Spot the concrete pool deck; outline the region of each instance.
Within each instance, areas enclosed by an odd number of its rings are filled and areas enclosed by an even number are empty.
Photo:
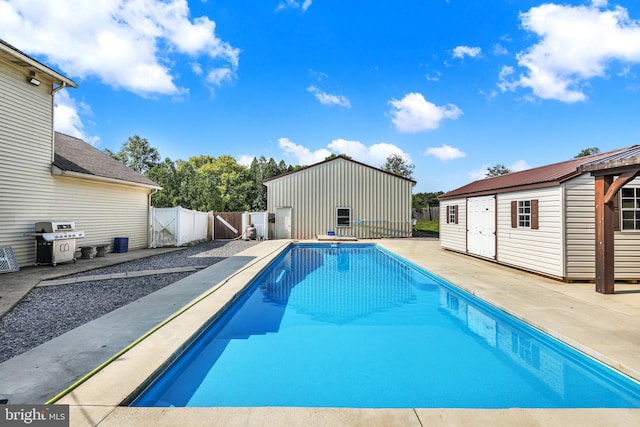
[[[263,268],[276,256],[283,245],[283,241],[266,241],[237,255],[249,261],[237,271],[216,284],[190,307],[89,378],[56,403],[71,405],[71,425],[129,426],[224,425],[270,426],[274,425],[309,426],[317,425],[418,426],[434,425],[549,426],[583,425],[587,426],[640,425],[640,409],[527,409],[483,410],[438,408],[430,409],[258,408],[131,408],[118,405],[140,387],[151,374],[177,351],[213,313],[226,305]],[[593,284],[567,284],[467,256],[442,250],[435,239],[386,239],[370,241],[380,245],[511,314],[635,378],[640,378],[640,284],[616,284],[617,293],[612,295],[596,294]],[[208,270],[197,273],[201,278]]]

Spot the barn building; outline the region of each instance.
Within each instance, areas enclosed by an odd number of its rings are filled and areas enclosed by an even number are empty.
[[[320,236],[333,234],[336,238],[345,237],[359,239],[389,237],[410,237],[412,232],[411,218],[412,208],[412,191],[415,181],[353,160],[338,156],[264,181],[267,191],[267,208],[274,228],[269,238],[284,239],[314,239]]]

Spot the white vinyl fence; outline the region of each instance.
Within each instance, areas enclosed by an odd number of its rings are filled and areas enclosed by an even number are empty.
[[[151,208],[151,219],[152,235],[150,247],[154,247],[175,246],[176,247],[188,245],[192,243],[206,241],[208,238],[209,214],[204,212],[200,212],[186,209],[179,207],[173,208]]]
[[[256,240],[266,240],[268,237],[268,217],[267,212],[244,212],[242,216],[242,227],[243,233],[242,235],[243,239],[248,240],[246,233],[247,228],[252,224],[256,230]]]

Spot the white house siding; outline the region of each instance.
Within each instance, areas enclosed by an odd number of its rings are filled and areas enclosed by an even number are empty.
[[[53,126],[53,103],[49,85],[44,80],[39,87],[27,84],[25,74],[0,61],[0,246],[11,246],[21,267],[35,264],[35,238],[24,234],[34,233],[34,226],[37,221],[62,220],[75,221],[77,228],[86,231],[87,237],[76,243],[112,243],[114,237],[129,237],[129,249],[147,248],[148,215],[148,190],[144,188],[63,177],[56,177],[51,174]]]
[[[411,233],[412,182],[366,166],[343,159],[336,159],[307,168],[266,182],[268,212],[276,213],[276,207],[291,207],[291,237],[295,239],[311,239],[333,230],[335,234],[360,238],[397,237],[409,237]],[[351,227],[336,227],[336,207],[351,207]]]
[[[460,199],[456,199],[444,200],[440,202],[440,229],[439,233],[441,247],[447,249],[463,252],[466,252],[466,199],[462,198]],[[447,216],[448,206],[458,206],[458,224],[447,223]]]
[[[564,277],[564,250],[562,241],[563,233],[562,208],[563,190],[559,185],[555,187],[533,190],[504,193],[497,194],[497,210],[498,214],[497,223],[497,260],[501,263],[556,277]],[[534,230],[529,228],[511,228],[511,202],[521,200],[534,200],[538,200],[539,214],[539,228]]]
[[[24,75],[4,63],[0,63],[0,176],[0,246],[12,246],[19,264],[23,265],[35,261],[34,237],[24,237],[23,233],[32,232],[36,220],[50,218],[49,209],[56,202],[50,170],[52,159],[52,100],[49,89],[45,83],[38,87],[28,84]]]
[[[66,177],[53,177],[56,196],[56,201],[51,207],[50,217],[42,218],[38,220],[70,220],[75,222],[77,228],[85,231],[86,237],[77,241],[77,245],[88,244],[112,244],[115,237],[127,237],[129,250],[144,248],[148,247],[148,192],[146,188],[123,185]]]

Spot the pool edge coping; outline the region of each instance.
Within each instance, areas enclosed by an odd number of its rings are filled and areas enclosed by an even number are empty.
[[[141,358],[139,353],[148,352],[158,345],[162,346],[166,341],[175,339],[175,331],[167,338],[158,340],[158,335],[154,338],[150,336],[123,355],[110,363],[55,403],[69,405],[73,414],[72,419],[83,420],[80,425],[85,425],[88,416],[94,414],[91,418],[97,424],[110,419],[116,420],[128,414],[133,417],[134,425],[137,418],[142,424],[149,421],[149,414],[168,416],[166,411],[176,410],[180,413],[199,408],[136,408],[120,406],[123,401],[142,387],[139,377],[144,376],[146,383],[158,367],[152,368],[144,359],[136,361],[146,368],[136,371],[135,375],[117,374],[118,371],[131,372],[131,367],[125,366]],[[360,417],[364,414],[377,413],[384,420],[388,414],[402,414],[398,419],[405,419],[406,411],[411,410],[421,426],[420,413],[435,414],[462,414],[479,411],[487,411],[512,422],[514,414],[525,419],[536,418],[541,415],[545,418],[568,415],[575,419],[575,410],[567,409],[542,409],[520,410],[516,408],[502,410],[496,409],[483,409],[473,410],[440,408],[386,409],[332,408],[269,408],[206,408],[206,411],[196,410],[195,413],[245,413],[255,416],[255,410],[264,410],[263,415],[273,423],[274,412],[283,412],[287,418],[293,414],[304,414],[343,411],[349,419]],[[207,311],[207,320],[212,316],[210,303],[220,309],[232,302],[232,298],[223,303],[219,297],[236,295],[249,285],[252,279],[280,254],[293,243],[327,243],[314,240],[302,241],[289,240],[285,242],[280,241],[278,250],[257,258],[244,268],[236,272],[228,278],[211,287],[217,291],[211,293],[196,305],[201,304],[198,311]],[[164,358],[164,363],[184,347],[202,327],[202,322],[196,326],[183,325],[195,322],[192,316],[203,314],[192,312],[188,318],[184,318],[176,323],[168,323],[164,329],[165,334],[171,327],[181,322],[180,329],[193,332],[185,340],[170,351],[165,348],[162,352],[152,352],[154,359]],[[601,414],[590,420],[595,421],[599,419],[609,422],[622,412],[636,421],[640,419],[640,409],[614,409],[602,408],[598,411],[586,410],[594,414]],[[559,339],[558,337],[539,325],[533,324],[503,307],[494,301],[464,287],[440,274],[436,274],[461,289],[479,297],[496,307]],[[409,258],[391,249],[385,248],[402,258],[415,262]],[[371,242],[383,247],[384,240]],[[341,245],[347,245],[351,242],[340,242]],[[294,415],[293,419],[298,419],[299,415]],[[128,381],[121,381],[124,376]],[[159,334],[162,328],[154,333]],[[224,292],[216,292],[224,288]],[[561,341],[567,342],[567,337]]]

